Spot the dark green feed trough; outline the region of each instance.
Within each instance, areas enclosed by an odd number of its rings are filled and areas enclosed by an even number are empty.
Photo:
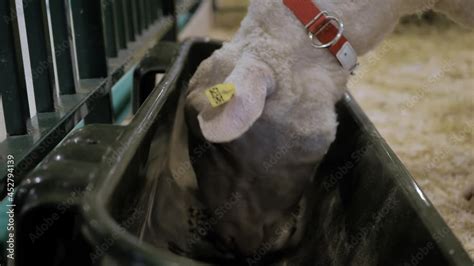
[[[130,126],[90,125],[72,134],[53,150],[29,176],[19,189],[16,198],[18,214],[17,222],[16,265],[198,265],[206,263],[191,260],[138,241],[137,232],[143,217],[143,207],[138,204],[145,188],[145,166],[152,137],[156,132],[169,133],[170,124],[173,120],[179,94],[185,90],[188,81],[200,63],[221,45],[217,43],[196,40],[186,42],[180,47],[172,43],[162,43],[144,60],[135,73],[135,85],[134,104],[140,106]],[[280,258],[273,258],[271,265],[473,265],[471,260],[458,241],[394,153],[384,141],[349,93],[338,103],[339,126],[336,140],[319,168],[314,186],[312,215],[305,238],[298,249]],[[163,71],[167,74],[157,87],[154,87],[156,74]],[[38,231],[38,225],[46,224],[43,230]],[[31,241],[32,234],[38,237]]]

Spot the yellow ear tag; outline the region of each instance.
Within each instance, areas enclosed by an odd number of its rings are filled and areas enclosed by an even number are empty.
[[[225,84],[221,84],[215,85],[215,86],[205,90],[205,93],[212,107],[215,108],[226,103],[230,101],[233,96],[235,92],[235,87],[233,84],[227,83],[223,83]]]

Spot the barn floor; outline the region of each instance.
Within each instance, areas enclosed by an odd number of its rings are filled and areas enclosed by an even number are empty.
[[[350,90],[392,148],[404,163],[472,257],[474,257],[474,199],[469,202],[462,197],[462,193],[470,184],[474,184],[474,142],[473,138],[474,124],[474,48],[474,31],[468,31],[451,24],[447,25],[424,25],[401,25],[377,50],[361,58],[361,66],[349,84]],[[245,10],[232,11],[217,13],[211,37],[223,40],[229,40],[238,27],[238,23],[245,14]]]
[[[466,188],[474,183],[474,116],[474,50],[471,45],[474,41],[474,32],[467,32],[456,27],[452,27],[439,30],[432,28],[418,28],[405,26],[392,35],[375,51],[362,59],[362,66],[358,73],[349,84],[349,88],[382,135],[407,167],[423,190],[438,210],[472,257],[474,257],[474,199],[469,202],[462,197],[462,193]]]

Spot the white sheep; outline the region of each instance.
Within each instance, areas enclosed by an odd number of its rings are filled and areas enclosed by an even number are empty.
[[[174,185],[164,184],[165,189],[159,189],[154,215],[162,218],[171,215],[175,218],[173,223],[155,228],[158,243],[188,253],[196,252],[196,248],[190,246],[187,221],[190,213],[199,208],[207,209],[213,219],[212,230],[225,248],[234,253],[249,256],[264,246],[266,253],[279,250],[296,245],[302,237],[304,226],[301,218],[304,212],[305,202],[304,192],[309,185],[315,169],[335,138],[337,123],[335,104],[344,94],[351,71],[343,69],[335,57],[325,49],[317,49],[312,46],[303,25],[280,0],[255,0],[250,3],[248,13],[235,37],[201,64],[191,81],[186,98],[178,105],[178,119],[175,125],[171,150],[171,170]],[[474,26],[474,0],[372,0],[350,1],[319,0],[315,2],[321,9],[331,11],[344,21],[345,27],[344,33],[359,56],[368,52],[383,40],[394,28],[401,16],[433,8],[468,26]],[[185,174],[175,172],[180,165],[189,165],[185,121],[195,137],[212,142],[193,164],[194,168],[188,167]],[[211,106],[204,90],[221,83],[230,83],[236,86],[235,96],[227,103],[215,108]],[[230,207],[216,216],[216,211],[237,195],[239,199]],[[199,194],[199,201],[189,190]],[[169,186],[173,187],[171,194]]]

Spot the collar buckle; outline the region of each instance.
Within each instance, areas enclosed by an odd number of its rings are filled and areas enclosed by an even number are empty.
[[[343,35],[344,29],[344,24],[342,20],[338,18],[334,15],[330,15],[327,11],[322,11],[314,17],[309,23],[304,26],[308,32],[308,36],[311,41],[312,46],[319,49],[329,48],[335,44],[340,40]],[[337,35],[330,41],[322,44],[318,42],[316,36],[329,25],[332,21],[336,22],[338,31]],[[314,33],[309,30],[322,16],[325,16],[325,23],[319,27],[318,31]]]

